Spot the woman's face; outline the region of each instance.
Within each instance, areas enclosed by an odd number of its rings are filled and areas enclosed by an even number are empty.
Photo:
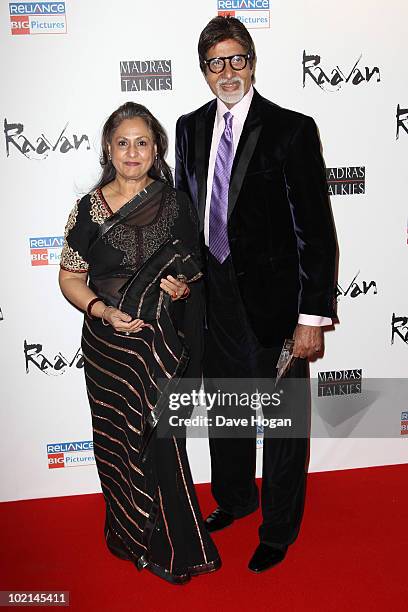
[[[117,175],[126,180],[132,180],[139,181],[147,178],[147,174],[153,164],[157,149],[154,140],[153,135],[145,121],[141,118],[135,118],[122,121],[113,133],[111,142],[108,147]]]

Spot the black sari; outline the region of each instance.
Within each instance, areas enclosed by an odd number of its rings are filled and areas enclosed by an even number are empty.
[[[204,526],[189,468],[184,438],[158,436],[154,417],[159,395],[157,381],[162,378],[173,381],[182,376],[199,377],[202,346],[202,289],[200,280],[190,284],[191,294],[187,300],[173,303],[165,300],[157,318],[148,321],[141,331],[127,335],[102,324],[101,320],[85,318],[82,339],[87,388],[92,417],[95,459],[106,504],[105,534],[109,548],[119,556],[133,561],[140,570],[144,567],[171,582],[180,583],[187,581],[193,575],[212,571],[220,565],[218,553]],[[117,307],[121,297],[119,289],[141,266],[146,265],[164,242],[170,238],[180,239],[195,254],[199,253],[197,220],[194,209],[185,195],[158,181],[154,182],[115,213],[111,211],[100,190],[95,190],[80,200],[71,213],[66,227],[61,266],[65,270],[89,274],[89,285],[105,303]],[[149,426],[149,438],[146,446],[144,437]]]

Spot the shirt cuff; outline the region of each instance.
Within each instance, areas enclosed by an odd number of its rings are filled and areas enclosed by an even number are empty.
[[[298,320],[298,324],[313,326],[325,326],[332,325],[332,319],[330,318],[321,316],[304,314],[299,314]]]

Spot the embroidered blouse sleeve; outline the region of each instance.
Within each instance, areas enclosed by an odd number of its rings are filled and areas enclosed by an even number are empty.
[[[88,272],[89,266],[87,259],[88,251],[93,231],[93,224],[90,217],[90,205],[89,196],[85,196],[76,203],[69,215],[64,234],[64,243],[62,251],[60,264],[61,268],[70,272],[84,273]]]

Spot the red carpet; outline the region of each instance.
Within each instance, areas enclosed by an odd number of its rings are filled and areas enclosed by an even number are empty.
[[[146,572],[139,573],[130,563],[115,558],[106,550],[103,539],[103,501],[101,495],[91,495],[26,501],[1,504],[1,537],[0,590],[70,590],[71,611],[126,611],[153,612],[165,610],[176,611],[263,610],[290,611],[380,611],[395,612],[408,610],[408,576],[406,572],[408,544],[408,465],[312,474],[309,478],[306,508],[301,534],[282,564],[260,575],[251,574],[245,567],[256,545],[259,514],[238,521],[215,537],[223,562],[223,568],[216,573],[196,578],[184,586],[172,586]],[[198,492],[204,514],[214,508],[208,485],[198,485]]]

